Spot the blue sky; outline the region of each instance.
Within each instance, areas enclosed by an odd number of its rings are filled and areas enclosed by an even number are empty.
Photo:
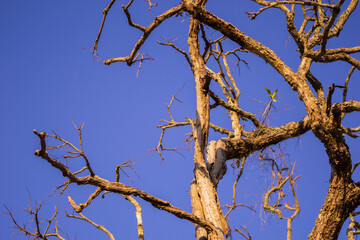
[[[137,187],[190,212],[189,186],[193,176],[192,151],[166,152],[164,161],[155,153],[147,153],[157,145],[161,131],[155,127],[160,119],[168,119],[167,106],[173,94],[183,88],[178,97],[182,102],[173,104],[174,120],[183,121],[185,117],[194,118],[195,100],[194,82],[191,71],[183,57],[169,48],[155,44],[164,38],[176,39],[177,46],[187,50],[188,18],[173,18],[166,22],[151,35],[141,52],[154,57],[155,61],[145,61],[136,79],[137,66],[129,67],[121,62],[106,66],[92,58],[90,49],[96,37],[102,18],[102,10],[108,3],[100,0],[56,1],[12,1],[0,0],[0,75],[1,145],[0,203],[9,207],[22,223],[28,220],[21,209],[29,205],[28,189],[31,193],[33,201],[46,201],[43,217],[49,217],[58,201],[58,195],[48,198],[56,186],[62,184],[65,180],[58,171],[33,154],[39,147],[39,141],[32,131],[55,131],[64,138],[76,142],[77,136],[72,121],[78,124],[84,123],[83,137],[85,151],[96,173],[103,178],[115,179],[115,165],[127,160],[137,159],[136,169],[140,178],[129,172]],[[330,171],[323,145],[310,132],[301,137],[287,141],[282,145],[289,162],[296,162],[296,175],[301,175],[297,188],[302,212],[294,221],[293,239],[305,239],[310,232],[326,193]],[[243,54],[244,59],[249,62],[249,66],[241,65],[239,74],[234,70],[241,93],[240,104],[245,110],[260,113],[268,99],[264,87],[272,90],[279,88],[279,100],[276,104],[277,111],[272,112],[270,124],[274,126],[301,119],[305,113],[303,105],[284,80],[268,65],[251,54]],[[226,0],[219,5],[219,1],[209,1],[206,8],[235,25],[242,31],[270,47],[295,70],[299,60],[294,44],[289,38],[281,12],[274,10],[265,12],[253,21],[248,19],[245,12],[259,9],[250,1],[234,1]],[[238,201],[256,207],[255,214],[244,208],[237,209],[230,217],[232,226],[246,225],[255,239],[285,239],[287,223],[261,211],[261,197],[269,185],[269,168],[260,163],[258,156],[250,157],[238,188]],[[103,199],[98,199],[83,213],[97,223],[106,226],[117,239],[136,239],[136,222],[133,206],[120,196],[109,194]],[[102,60],[113,57],[126,56],[141,33],[128,27],[121,6],[124,2],[118,1],[109,13],[102,37],[99,44],[99,55]],[[144,234],[147,239],[192,239],[194,235],[193,225],[164,212],[152,208],[150,204],[139,200],[143,207]],[[64,217],[63,209],[70,211],[65,195],[71,195],[77,203],[85,202],[88,195],[94,191],[94,187],[72,186],[61,199],[60,226],[73,239],[106,239],[104,234],[86,223]],[[314,63],[312,70],[323,82],[325,89],[333,83],[342,85],[350,67],[341,63],[323,65]],[[360,44],[360,13],[357,9],[339,38],[328,41],[331,47],[354,46]],[[185,134],[192,129],[186,127],[167,131],[164,144],[170,147],[184,147]],[[222,204],[230,203],[232,183],[235,177],[230,169],[218,187]],[[151,20],[146,0],[138,0],[133,9],[135,22],[146,24]],[[1,229],[0,239],[27,239],[13,233],[11,219],[5,214],[0,214]],[[356,70],[349,85],[348,99],[359,100],[360,75]],[[224,110],[216,110],[210,118],[220,126],[229,127],[230,123]],[[347,139],[354,160],[359,159],[359,140]],[[153,10],[154,16],[175,3],[171,1],[158,1],[159,6]],[[358,126],[360,114],[351,114],[345,120],[349,127]],[[336,91],[333,98],[339,102],[342,95],[341,91]],[[119,181],[132,184],[123,174]],[[219,135],[211,133],[210,139],[219,139]],[[216,35],[212,29],[207,29],[209,35]],[[234,239],[241,239],[239,235],[234,234]],[[338,239],[346,239],[344,233]]]

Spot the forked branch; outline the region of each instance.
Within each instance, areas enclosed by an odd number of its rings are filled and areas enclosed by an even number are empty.
[[[177,6],[168,10],[154,19],[154,21],[147,27],[143,29],[142,29],[144,33],[134,46],[131,52],[128,56],[124,57],[112,58],[104,61],[104,64],[109,65],[115,62],[125,62],[130,66],[135,62],[134,59],[142,45],[144,44],[146,40],[152,32],[155,29],[164,21],[169,18],[178,13],[184,10],[183,4],[181,4]]]

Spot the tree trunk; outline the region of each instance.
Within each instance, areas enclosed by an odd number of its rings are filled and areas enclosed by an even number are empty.
[[[340,231],[345,221],[349,216],[349,214],[353,212],[359,204],[360,196],[359,198],[360,189],[358,185],[351,181],[352,182],[347,181],[345,177],[335,176],[330,180],[330,184],[325,201],[319,213],[314,227],[312,231],[308,237],[309,240],[333,240],[337,239]]]
[[[197,216],[199,217],[203,217],[214,224],[217,230],[217,233],[209,233],[212,240],[219,239],[219,240],[224,239],[224,234],[227,234],[227,230],[223,215],[218,200],[216,189],[213,184],[206,166],[205,157],[205,148],[207,141],[209,124],[210,112],[208,88],[210,83],[210,78],[207,76],[205,64],[200,54],[200,48],[198,40],[199,24],[197,20],[191,18],[190,23],[189,36],[188,40],[191,63],[196,85],[196,99],[197,103],[196,114],[196,120],[194,132],[195,147],[194,152],[194,171],[196,188],[198,196],[195,196],[196,191],[191,190],[192,198],[199,198],[201,205],[197,204],[193,204],[198,201],[192,201],[193,212],[194,214],[202,212],[204,216]],[[196,234],[198,239],[207,239],[202,229],[196,226]],[[197,209],[201,207],[203,209]]]

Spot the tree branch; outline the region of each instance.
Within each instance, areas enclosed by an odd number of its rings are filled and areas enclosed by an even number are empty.
[[[129,55],[125,57],[112,58],[104,61],[104,65],[109,65],[116,62],[125,62],[130,66],[135,62],[134,59],[138,52],[138,51],[152,32],[153,30],[159,26],[162,22],[176,14],[184,10],[184,8],[183,4],[181,4],[177,6],[168,10],[154,19],[154,20],[149,26],[144,29],[144,33],[134,46],[134,47]]]
[[[111,0],[109,4],[103,11],[103,17],[99,32],[98,33],[97,37],[94,44],[92,53],[95,58],[99,57],[98,56],[97,51],[98,43],[100,39],[104,25],[108,12],[111,8],[115,1],[116,0]]]
[[[174,215],[179,218],[184,219],[199,225],[205,228],[211,232],[216,231],[212,223],[206,220],[199,218],[194,215],[173,206],[168,202],[161,199],[155,197],[143,191],[118,182],[110,182],[97,176],[97,175],[92,176],[78,177],[73,174],[69,169],[69,168],[59,161],[54,159],[50,157],[47,151],[46,143],[45,138],[49,135],[44,132],[39,133],[35,129],[34,132],[39,138],[40,140],[41,149],[36,151],[35,150],[35,155],[41,157],[49,163],[54,167],[62,172],[63,176],[68,178],[72,182],[76,183],[79,185],[92,185],[102,189],[103,190],[120,194],[138,196],[144,200],[152,204],[155,208],[166,211]]]

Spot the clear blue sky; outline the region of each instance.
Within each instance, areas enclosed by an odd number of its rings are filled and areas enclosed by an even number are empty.
[[[115,165],[127,160],[138,158],[136,168],[141,178],[130,173],[135,182],[135,186],[190,212],[189,186],[192,179],[193,160],[191,151],[163,153],[166,159],[162,163],[157,153],[147,153],[156,146],[161,132],[156,126],[160,119],[168,119],[166,106],[172,95],[184,86],[178,97],[183,103],[174,103],[173,113],[176,120],[183,121],[185,116],[194,118],[195,99],[193,76],[184,58],[169,48],[156,44],[157,40],[177,38],[176,44],[186,50],[188,18],[172,18],[153,33],[140,52],[150,54],[157,60],[144,63],[137,79],[137,66],[129,67],[119,62],[108,67],[92,59],[90,48],[95,40],[102,18],[102,11],[109,1],[90,0],[66,1],[12,1],[0,0],[0,101],[1,119],[0,203],[9,207],[22,223],[26,221],[22,208],[29,206],[28,188],[34,201],[46,201],[42,217],[50,217],[58,195],[48,198],[54,187],[66,181],[59,172],[43,160],[35,157],[33,153],[40,145],[32,130],[55,131],[62,137],[77,142],[76,131],[71,122],[84,123],[83,137],[85,150],[97,175],[110,180],[115,179]],[[301,175],[297,188],[302,212],[294,221],[293,239],[304,239],[309,234],[326,193],[330,171],[323,145],[309,132],[303,136],[286,142],[283,147],[290,162],[296,162],[296,175]],[[268,101],[264,86],[272,90],[279,88],[280,99],[276,106],[278,110],[271,114],[271,125],[275,126],[291,121],[299,121],[305,114],[304,108],[296,95],[279,75],[261,60],[249,54],[242,57],[249,62],[249,69],[241,64],[240,75],[236,74],[238,85],[242,93],[240,99],[241,105],[245,110],[260,113],[265,106],[258,101]],[[259,9],[250,1],[210,1],[206,8],[235,25],[244,32],[270,47],[292,67],[296,68],[299,61],[294,44],[288,37],[281,12],[274,10],[263,13],[254,22],[248,19],[245,12]],[[286,222],[261,211],[261,196],[269,185],[270,168],[262,165],[257,157],[253,156],[249,160],[238,188],[238,202],[256,206],[255,214],[244,208],[237,209],[230,217],[231,227],[246,225],[254,239],[286,239]],[[136,239],[136,222],[133,206],[120,196],[109,194],[103,199],[99,198],[84,212],[85,216],[108,228],[117,239]],[[124,1],[118,1],[110,11],[99,46],[99,53],[102,60],[113,57],[126,56],[140,35],[138,31],[129,28],[121,7]],[[139,200],[143,207],[144,234],[146,239],[194,239],[194,230],[192,224],[151,207],[148,203]],[[70,211],[66,196],[71,195],[77,203],[85,202],[88,196],[96,188],[72,186],[61,199],[59,225],[73,239],[106,239],[105,234],[82,221],[64,218],[63,209]],[[350,67],[342,63],[324,65],[314,64],[313,71],[323,82],[326,89],[331,83],[342,85]],[[329,41],[329,46],[336,47],[360,45],[360,12],[358,8],[344,29],[340,38]],[[190,128],[169,130],[164,143],[170,147],[184,147],[183,141]],[[222,204],[230,203],[233,173],[230,169],[218,187]],[[138,0],[134,6],[134,21],[145,24],[151,21],[146,0]],[[14,231],[10,217],[0,213],[0,239],[9,239]],[[348,98],[359,100],[360,75],[356,70],[349,85]],[[230,126],[224,111],[214,111],[213,121],[222,126]],[[354,160],[360,158],[359,140],[347,139]],[[158,1],[159,7],[153,9],[154,16],[175,3],[171,1]],[[345,120],[350,128],[359,125],[360,114],[352,114]],[[341,100],[341,91],[335,91],[334,100]],[[127,184],[132,184],[123,174],[119,180]],[[26,237],[14,234],[11,239],[26,239]],[[212,134],[209,139],[217,139],[219,135]],[[241,239],[239,235],[234,234],[234,239]],[[343,232],[339,239],[346,239]],[[208,28],[209,35],[215,32]]]

